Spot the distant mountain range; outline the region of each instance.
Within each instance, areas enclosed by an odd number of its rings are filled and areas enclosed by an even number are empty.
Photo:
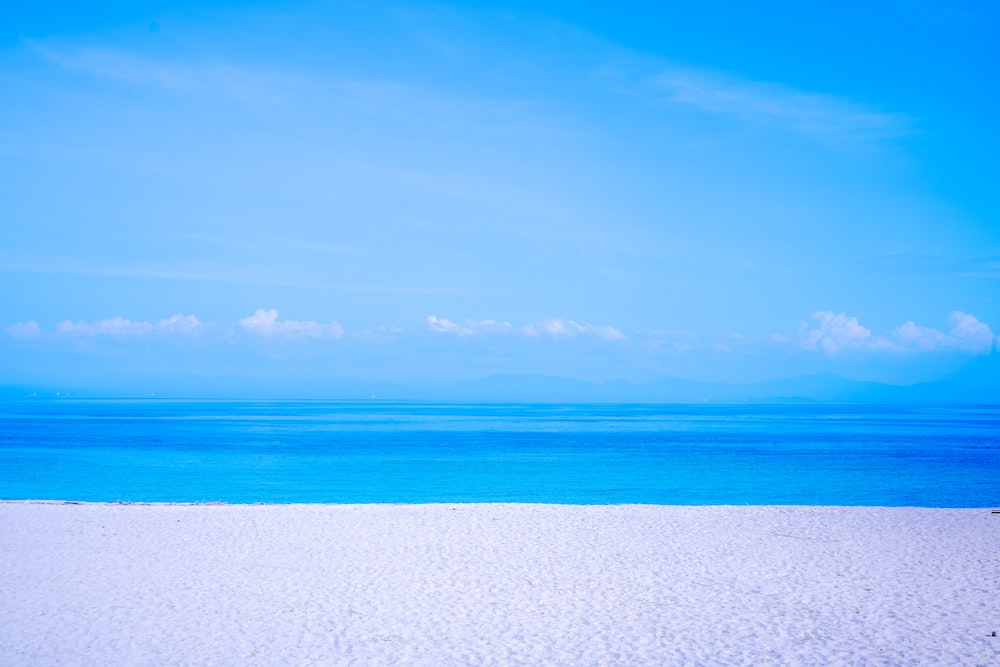
[[[145,381],[142,386],[117,378],[94,379],[61,386],[0,386],[0,397],[49,397],[62,396],[95,397],[266,398],[424,400],[439,401],[699,403],[778,402],[925,403],[1000,403],[1000,389],[944,381],[905,385],[897,385],[851,380],[832,374],[816,374],[798,377],[750,383],[708,382],[676,378],[669,378],[643,383],[621,381],[595,382],[549,376],[501,375],[443,383],[424,382],[392,383],[341,378],[279,381],[233,377],[171,377]]]
[[[668,378],[645,383],[631,383],[623,381],[596,383],[560,378],[520,376],[495,376],[478,380],[467,380],[445,386],[451,398],[469,400],[488,400],[489,396],[502,395],[511,401],[516,395],[527,401],[549,400],[558,401],[685,403],[714,402],[794,402],[798,401],[875,403],[882,402],[993,402],[1000,399],[1000,394],[947,382],[935,382],[901,386],[851,380],[832,374],[817,374],[806,376],[741,384]]]

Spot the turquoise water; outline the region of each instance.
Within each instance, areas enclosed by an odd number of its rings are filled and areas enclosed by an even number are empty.
[[[502,502],[708,504],[793,504],[976,507],[1000,505],[1000,406],[455,404],[307,401],[63,400],[6,400],[0,404],[0,498],[99,501],[352,502]]]

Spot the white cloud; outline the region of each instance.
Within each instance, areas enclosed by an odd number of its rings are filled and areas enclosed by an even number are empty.
[[[834,353],[844,350],[866,349],[885,347],[884,339],[873,337],[870,330],[860,325],[856,317],[848,316],[844,313],[834,313],[830,311],[820,311],[812,314],[812,318],[817,321],[816,327],[811,327],[806,323],[802,323],[799,332],[799,339],[802,346],[806,349],[812,350],[821,349],[830,353]]]
[[[584,326],[584,332],[609,341],[618,341],[625,340],[627,337],[621,332],[615,328],[610,326],[597,326],[588,324]]]
[[[974,353],[989,353],[992,347],[994,337],[990,327],[973,316],[960,311],[955,311],[949,316],[949,320],[952,325],[951,336],[958,347]]]
[[[510,333],[515,330],[509,322],[501,322],[489,319],[485,320],[466,320],[461,324],[432,315],[427,317],[428,328],[438,333],[444,333],[462,336],[467,336],[483,334],[501,334]]]
[[[892,332],[893,337],[898,340],[900,345],[911,350],[932,350],[948,346],[949,337],[942,332],[932,328],[917,325],[913,322],[909,321]]]
[[[481,320],[473,324],[474,328],[485,333],[496,333],[503,334],[512,332],[514,327],[508,322],[501,322],[493,320]]]
[[[155,324],[145,321],[134,321],[118,316],[94,322],[64,320],[57,325],[56,335],[87,336],[132,336],[148,334],[154,332],[170,334],[195,334],[203,324],[195,315],[176,314]]]
[[[952,327],[948,333],[933,328],[919,325],[909,321],[893,330],[889,336],[873,335],[871,331],[860,324],[856,317],[830,311],[822,311],[811,315],[817,323],[813,326],[804,323],[800,326],[798,342],[804,348],[810,350],[822,350],[829,353],[835,353],[847,350],[879,350],[893,352],[905,352],[956,351],[977,354],[989,354],[994,345],[994,335],[989,326],[973,316],[960,311],[953,312],[948,319]]]
[[[670,101],[695,107],[705,111],[733,116],[749,121],[763,121],[777,125],[797,133],[828,141],[868,141],[900,136],[907,133],[907,119],[901,115],[882,112],[861,104],[833,96],[803,91],[771,83],[745,80],[721,73],[691,68],[676,67],[665,70],[653,78],[655,85],[668,92]]]
[[[7,328],[8,335],[13,338],[23,340],[32,340],[40,338],[44,333],[35,321],[29,321],[27,322],[19,322],[12,325]]]
[[[548,319],[541,322],[540,326],[543,331],[551,336],[556,336],[571,335],[577,332],[576,322],[565,322],[559,319]]]
[[[192,334],[197,332],[201,328],[202,323],[196,316],[192,315],[175,314],[169,318],[161,320],[155,325],[155,330],[169,333]]]
[[[397,326],[391,325],[379,325],[373,329],[357,331],[352,334],[355,339],[372,342],[379,342],[384,343],[396,340],[397,335],[402,333],[403,329]]]
[[[267,338],[279,337],[296,339],[301,338],[332,339],[340,339],[344,332],[343,327],[335,321],[325,324],[321,324],[314,321],[278,320],[278,311],[274,309],[257,309],[253,315],[239,321],[240,327],[249,332]]]
[[[600,326],[589,324],[580,324],[572,320],[548,319],[542,321],[540,325],[543,331],[554,337],[581,335],[590,335],[610,341],[618,341],[623,340],[627,337],[612,326]]]
[[[428,328],[436,332],[464,336],[484,334],[508,334],[515,333],[530,337],[536,337],[544,333],[552,337],[568,337],[578,335],[589,335],[612,341],[624,340],[626,336],[613,327],[588,324],[580,324],[572,320],[549,319],[519,327],[512,326],[509,322],[492,320],[466,320],[461,324],[431,315],[427,317]]]
[[[130,336],[146,334],[154,330],[154,326],[148,322],[142,321],[132,321],[120,316],[110,318],[91,323],[84,321],[75,322],[68,320],[64,320],[57,325],[56,335],[99,336]]]
[[[449,320],[431,315],[427,317],[427,327],[436,332],[464,336],[472,335],[474,333],[471,328],[459,325]]]
[[[973,316],[960,311],[955,311],[947,318],[952,328],[948,334],[932,328],[920,326],[911,321],[893,330],[893,336],[902,348],[910,351],[955,350],[978,354],[988,354],[994,347],[994,336],[989,326]]]

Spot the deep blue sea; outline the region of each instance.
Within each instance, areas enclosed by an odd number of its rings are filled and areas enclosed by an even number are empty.
[[[0,403],[0,499],[53,499],[85,501],[278,503],[301,502],[495,502],[707,504],[794,504],[968,507],[1000,506],[1000,406],[710,405],[449,404],[369,401],[47,400],[5,400]]]

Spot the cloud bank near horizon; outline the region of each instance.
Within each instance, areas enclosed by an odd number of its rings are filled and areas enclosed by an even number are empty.
[[[315,321],[285,320],[279,320],[279,312],[275,309],[257,309],[254,314],[239,321],[239,326],[245,331],[264,338],[283,338],[294,339],[307,338],[340,340],[344,334],[344,329],[338,322],[332,321],[327,324],[321,324]]]
[[[544,335],[554,338],[568,338],[578,335],[587,335],[610,341],[626,341],[627,336],[614,327],[588,324],[580,324],[573,320],[554,318],[544,319],[538,322],[515,327],[508,322],[489,319],[483,320],[465,320],[460,324],[450,320],[429,315],[426,319],[428,329],[433,332],[461,336],[470,336],[492,334],[514,334],[534,338]]]
[[[458,321],[430,315],[425,318],[425,330],[431,334],[464,338],[499,336],[533,339],[569,340],[578,337],[590,337],[610,342],[638,342],[640,348],[652,353],[665,352],[685,354],[704,349],[719,353],[732,353],[765,340],[770,344],[833,356],[844,354],[912,354],[947,353],[986,355],[1000,348],[1000,339],[987,323],[964,311],[954,311],[947,317],[948,329],[942,330],[908,321],[884,334],[874,333],[855,316],[831,311],[817,311],[811,315],[811,322],[802,321],[795,333],[773,333],[768,336],[734,333],[709,339],[685,332],[634,332],[627,334],[615,326],[580,323],[573,319],[549,318],[522,325],[496,319],[466,319]],[[204,322],[196,316],[179,313],[156,321],[131,320],[120,315],[95,321],[62,320],[49,332],[33,320],[15,323],[5,328],[9,339],[21,341],[91,337],[115,339],[134,338],[153,334],[188,337],[214,332],[230,336],[241,333],[252,338],[276,341],[341,341],[348,332],[340,322],[280,319],[278,310],[261,308],[230,326]],[[405,330],[395,325],[380,325],[374,329],[354,331],[354,340],[384,343],[398,341]],[[679,336],[683,339],[681,343],[665,344]]]
[[[65,320],[59,322],[53,335],[60,337],[73,337],[110,336],[114,337],[135,336],[156,333],[188,335],[198,333],[202,328],[202,322],[198,317],[179,313],[153,323],[146,321],[133,321],[121,316],[116,316],[92,322]],[[11,338],[23,340],[36,340],[44,337],[48,334],[35,321],[17,322],[6,329]]]
[[[861,325],[856,317],[830,311],[820,311],[813,314],[814,326],[804,322],[799,327],[798,343],[804,350],[819,350],[831,354],[853,351],[914,353],[940,351],[960,352],[978,355],[988,354],[996,347],[1000,350],[1000,337],[995,336],[989,326],[974,316],[960,311],[953,311],[947,319],[951,326],[947,333],[930,327],[917,325],[912,320],[892,330],[889,335],[874,335],[871,330]]]

